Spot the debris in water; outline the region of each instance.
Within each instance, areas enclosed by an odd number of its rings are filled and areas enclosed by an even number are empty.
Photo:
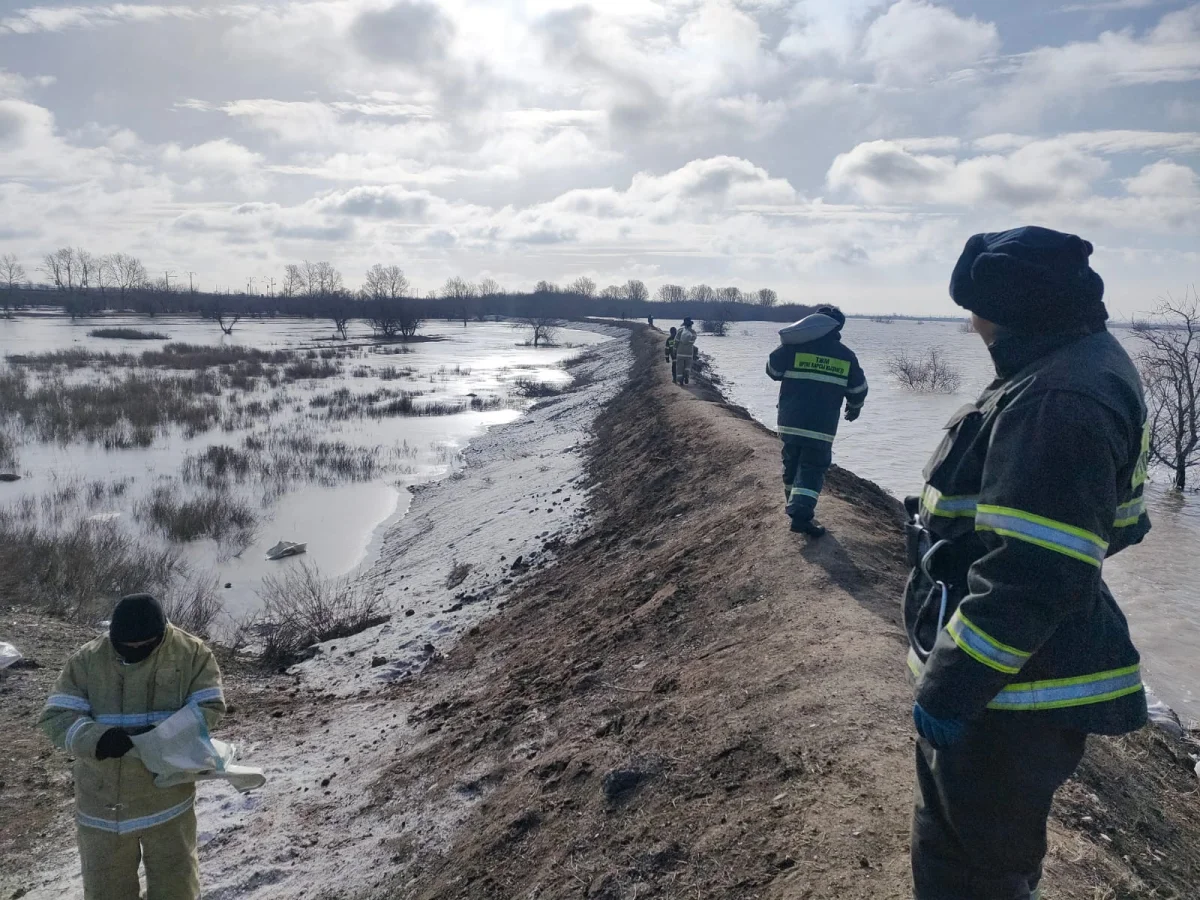
[[[306,553],[307,549],[307,543],[298,543],[287,541],[281,541],[267,551],[267,560],[277,560]]]

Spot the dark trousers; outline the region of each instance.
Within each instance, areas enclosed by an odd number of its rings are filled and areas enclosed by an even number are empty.
[[[782,446],[783,478],[787,513],[795,522],[812,521],[826,474],[832,462],[832,446],[825,441],[797,440],[785,440]]]
[[[1046,849],[1046,826],[1054,793],[1074,772],[1084,753],[1086,734],[1079,731],[994,721],[990,714],[971,726],[963,743],[938,751],[918,737],[916,752],[916,784],[911,851],[916,900],[1030,900],[1036,898]]]

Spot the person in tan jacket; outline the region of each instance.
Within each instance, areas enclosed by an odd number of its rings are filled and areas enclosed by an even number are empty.
[[[145,864],[148,900],[199,900],[200,886],[196,847],[195,786],[191,782],[164,789],[154,785],[154,777],[130,751],[133,747],[131,735],[144,733],[190,703],[199,708],[211,729],[226,712],[220,674],[215,658],[203,641],[170,624],[157,600],[146,593],[124,597],[114,610],[108,635],[87,643],[69,658],[41,714],[40,725],[53,743],[73,756],[78,838],[86,900],[137,900],[140,895],[138,862]]]

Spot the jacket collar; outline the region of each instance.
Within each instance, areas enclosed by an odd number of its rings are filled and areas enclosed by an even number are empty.
[[[1004,380],[1011,378],[1030,364],[1058,350],[1094,333],[1107,330],[1101,325],[1098,329],[1083,328],[1069,332],[1044,335],[1005,334],[988,347],[999,379]]]

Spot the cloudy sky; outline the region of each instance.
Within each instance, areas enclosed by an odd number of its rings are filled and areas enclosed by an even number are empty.
[[[398,263],[424,291],[455,275],[495,278],[512,289],[589,274],[602,284],[625,280],[775,287],[786,300],[833,300],[859,311],[953,312],[945,287],[953,261],[970,233],[1035,223],[1079,232],[1093,241],[1115,314],[1128,315],[1200,278],[1200,3],[1153,0],[405,0],[246,0],[32,6],[0,0],[0,252],[17,252],[32,272],[44,251],[66,244],[138,254],[155,271],[193,272],[204,289],[278,278],[287,261],[329,259],[357,286],[371,262]]]

